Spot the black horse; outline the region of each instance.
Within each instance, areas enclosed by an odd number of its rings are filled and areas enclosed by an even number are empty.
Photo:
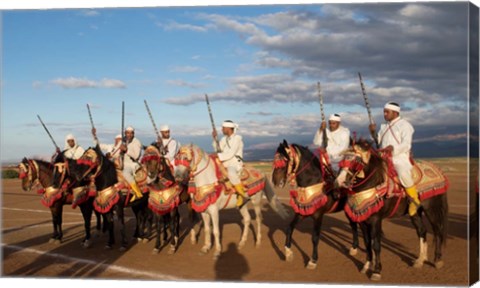
[[[274,159],[274,168],[272,176],[272,180],[275,186],[284,186],[286,182],[293,180],[298,188],[292,197],[290,202],[295,211],[294,217],[287,229],[286,234],[285,253],[287,261],[293,261],[293,253],[291,249],[292,235],[295,227],[299,221],[307,217],[312,217],[314,221],[314,225],[312,233],[313,252],[310,260],[307,266],[308,269],[316,269],[318,258],[318,246],[323,218],[325,214],[343,211],[346,200],[346,195],[330,190],[333,185],[333,179],[327,181],[325,175],[325,166],[323,167],[319,160],[308,148],[295,144],[290,145],[284,140],[277,149]],[[358,232],[356,223],[352,221],[347,217],[353,232],[353,241],[350,250],[350,255],[356,255],[358,246]]]
[[[154,143],[145,149],[145,154],[142,160],[142,164],[146,167],[148,178],[153,181],[149,185],[150,190],[149,205],[150,210],[154,213],[157,232],[156,237],[156,244],[153,253],[159,253],[161,244],[160,237],[162,219],[164,226],[164,242],[167,237],[166,230],[170,225],[171,236],[169,254],[174,254],[178,248],[180,235],[180,222],[179,205],[183,204],[187,204],[189,214],[191,237],[192,242],[196,243],[196,238],[194,230],[192,229],[195,222],[195,213],[192,208],[190,202],[190,198],[187,187],[184,187],[182,183],[176,183],[173,168],[170,162],[159,152],[160,150],[156,143]],[[167,203],[163,202],[164,199],[168,199]]]
[[[345,155],[340,165],[342,168],[336,180],[338,186],[350,189],[351,197],[358,195],[362,199],[374,199],[372,207],[376,207],[363,217],[360,223],[365,243],[367,255],[366,261],[361,272],[366,273],[372,269],[371,280],[381,280],[381,260],[380,256],[383,218],[396,217],[408,214],[409,199],[399,194],[395,194],[378,196],[380,185],[388,185],[394,181],[390,177],[388,163],[377,151],[373,150],[370,142],[361,138]],[[427,259],[427,245],[426,236],[427,232],[422,217],[424,213],[432,227],[435,245],[435,255],[434,262],[436,268],[441,268],[444,264],[442,258],[442,249],[446,241],[448,205],[446,193],[442,193],[422,201],[421,206],[416,214],[410,218],[420,240],[420,254],[412,266],[420,268]],[[373,251],[376,255],[372,268]],[[442,189],[446,191],[448,184],[444,185]],[[374,193],[372,198],[366,195],[370,193]]]
[[[76,161],[65,157],[63,153],[59,153],[54,157],[53,164],[36,161],[44,167],[48,166],[51,172],[51,178],[48,187],[46,187],[42,197],[42,204],[51,208],[54,231],[52,238],[56,242],[61,242],[63,236],[62,225],[63,206],[71,203],[73,207],[79,206],[84,220],[85,237],[81,243],[84,248],[91,247],[91,223],[93,208],[93,198],[89,194],[89,183],[88,179],[82,179],[78,180],[69,173],[69,167],[75,165]],[[96,229],[100,232],[101,226],[101,218],[99,213],[96,213],[97,221]],[[45,170],[45,173],[50,173]]]

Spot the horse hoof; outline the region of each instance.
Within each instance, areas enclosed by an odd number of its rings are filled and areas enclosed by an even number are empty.
[[[112,248],[112,246],[111,245],[107,245],[103,248],[106,250],[111,250]]]
[[[199,254],[202,255],[206,255],[209,251],[210,249],[208,247],[204,247],[200,250]]]
[[[435,268],[438,269],[442,269],[440,268],[444,267],[444,261],[442,260],[438,260],[440,261],[435,262]]]
[[[381,279],[381,274],[377,273],[373,273],[370,278],[370,280],[375,281],[380,281]]]
[[[423,267],[424,261],[422,260],[417,260],[419,259],[415,260],[414,265],[413,263],[413,267],[419,269]]]
[[[137,238],[137,242],[140,243],[143,241],[143,238]]]
[[[213,256],[213,260],[218,260],[218,259],[220,256],[221,252],[219,251],[215,251]]]
[[[293,252],[289,249],[287,249],[285,253],[285,260],[288,262],[292,262],[294,258],[294,256]]]
[[[196,245],[197,244],[197,240],[193,238],[190,240],[190,241],[192,245]]]
[[[123,246],[119,248],[120,253],[121,252],[124,252],[128,249],[124,246]]]
[[[55,242],[57,240],[54,238],[50,238],[48,242],[49,243],[51,244]]]
[[[361,271],[359,271],[363,274],[366,274],[370,269],[370,268],[371,263],[370,262],[366,262],[363,267]]]
[[[172,255],[175,254],[176,250],[177,249],[173,246],[174,247],[171,246],[167,253],[168,255]]]
[[[92,246],[92,242],[88,240],[86,240],[82,242],[82,247],[86,249],[91,247]]]
[[[311,260],[310,260],[307,265],[306,267],[308,270],[312,270],[316,269],[317,265],[317,263],[316,263]]]
[[[149,239],[148,238],[144,238],[142,242],[143,244],[147,244],[149,241]]]
[[[256,242],[255,247],[256,248],[258,249],[261,248],[261,242]]]
[[[358,252],[358,249],[356,248],[351,247],[349,250],[349,255],[352,256],[356,256]]]
[[[53,243],[56,245],[57,245],[61,244],[61,240],[57,239],[55,239]]]
[[[156,249],[153,249],[152,254],[155,255],[159,254],[160,250],[158,248],[154,248]]]
[[[241,241],[238,245],[238,250],[239,250],[245,247],[245,241]]]

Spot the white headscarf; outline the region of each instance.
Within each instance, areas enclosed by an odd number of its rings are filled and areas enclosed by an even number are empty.
[[[78,146],[77,142],[73,134],[68,134],[67,136],[66,134],[65,141],[65,146],[64,150],[70,149],[72,148],[76,148],[74,147]],[[68,140],[73,140],[75,143],[76,144],[72,147],[70,147],[69,143],[68,145]]]

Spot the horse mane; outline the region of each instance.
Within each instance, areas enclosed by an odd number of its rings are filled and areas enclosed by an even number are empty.
[[[29,160],[37,162],[38,165],[43,167],[44,168],[46,168],[52,170],[54,167],[54,165],[50,162],[43,160],[35,158],[31,159],[29,159]]]
[[[312,159],[311,164],[312,162],[313,166],[320,170],[321,170],[320,162],[318,158],[308,147],[293,143],[292,146],[296,147],[305,158],[306,156],[307,161],[311,161],[309,160]]]

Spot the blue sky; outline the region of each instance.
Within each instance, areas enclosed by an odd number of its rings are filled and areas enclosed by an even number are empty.
[[[341,113],[346,126],[362,135],[366,134],[367,118],[356,72],[362,72],[377,124],[382,122],[381,110],[385,102],[393,100],[402,104],[405,117],[412,121],[416,127],[415,141],[466,141],[468,10],[467,3],[353,3],[339,4],[197,7],[113,8],[2,11],[3,48],[1,116],[2,124],[2,161],[16,161],[25,156],[43,156],[52,154],[54,148],[35,115],[39,114],[62,149],[66,133],[73,133],[84,148],[92,145],[86,103],[90,104],[100,140],[109,143],[121,130],[121,101],[126,103],[125,123],[135,127],[138,136],[145,145],[155,138],[143,101],[147,99],[158,126],[169,123],[174,137],[185,143],[193,142],[209,150],[211,128],[203,96],[208,92],[217,126],[225,119],[235,120],[240,126],[239,133],[245,136],[245,150],[272,149],[272,155],[280,139],[309,145],[320,122],[315,82],[322,82],[326,114]]]

